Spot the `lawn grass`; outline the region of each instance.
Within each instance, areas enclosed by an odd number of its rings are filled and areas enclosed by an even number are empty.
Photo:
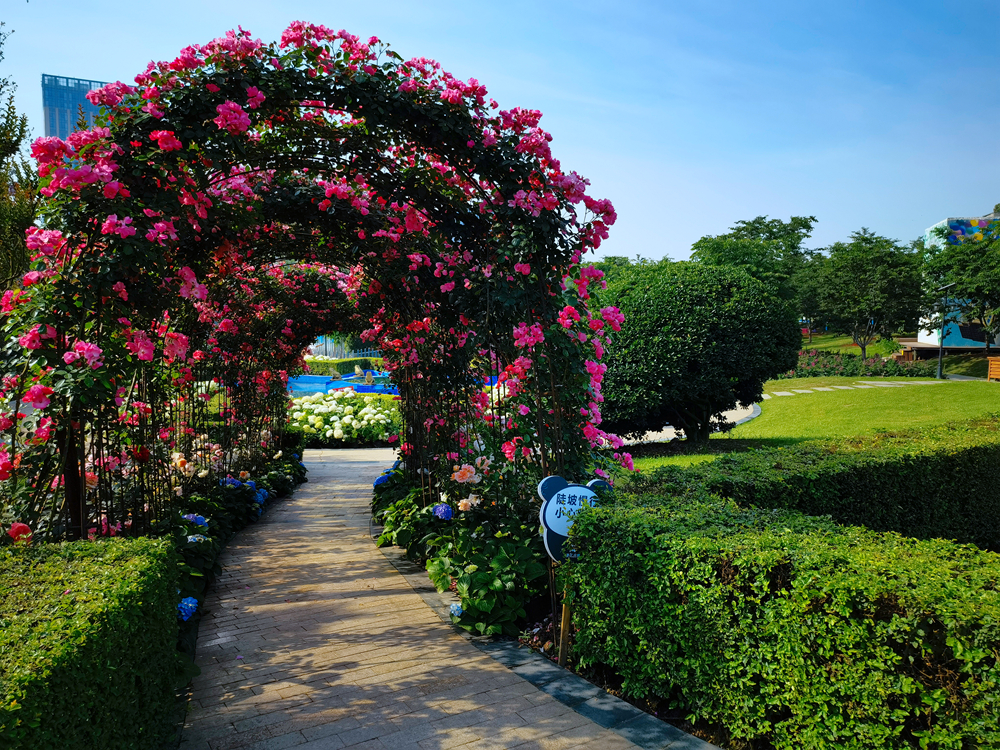
[[[951,374],[982,378],[986,378],[988,369],[988,362],[985,356],[981,356],[972,354],[963,354],[961,355],[948,355],[943,358],[943,368],[946,375]]]
[[[631,446],[636,468],[641,471],[668,464],[683,466],[714,459],[718,454],[758,447],[785,445],[815,439],[827,439],[867,434],[882,430],[908,429],[973,418],[1000,410],[1000,384],[981,381],[944,381],[917,386],[911,378],[861,378],[827,377],[769,381],[764,388],[765,393],[859,384],[861,380],[907,383],[904,387],[839,390],[772,397],[761,404],[761,415],[736,427],[728,433],[713,435],[707,446],[680,442]]]
[[[850,336],[838,334],[814,334],[810,344],[808,336],[802,336],[801,349],[805,351],[823,351],[837,353],[844,353],[860,355],[860,347],[854,344]],[[894,342],[884,341],[877,341],[868,346],[866,352],[869,357],[877,355],[887,357],[899,351],[899,345]]]

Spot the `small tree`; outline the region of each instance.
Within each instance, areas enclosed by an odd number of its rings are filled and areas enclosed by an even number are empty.
[[[919,315],[921,298],[920,255],[901,246],[895,241],[875,234],[863,228],[852,234],[850,242],[839,242],[830,247],[822,276],[821,303],[831,325],[836,331],[850,335],[854,343],[860,347],[863,358],[867,356],[867,347],[879,338],[886,337],[916,325]]]
[[[626,323],[609,348],[604,385],[605,403],[603,411],[606,428],[635,437],[671,424],[693,441],[707,440],[714,426],[726,426],[722,413],[739,405],[746,406],[760,400],[764,381],[794,367],[801,338],[794,316],[780,299],[769,293],[765,285],[740,268],[702,265],[698,263],[661,261],[628,267],[609,287],[605,295],[622,309]]]

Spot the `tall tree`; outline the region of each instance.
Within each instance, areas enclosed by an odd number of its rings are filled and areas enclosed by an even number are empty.
[[[788,222],[759,215],[755,219],[738,221],[726,234],[715,236],[710,235],[703,237],[693,245],[691,259],[708,265],[741,267],[754,277],[768,285],[776,295],[788,302],[795,298],[794,286],[791,282],[804,260],[802,244],[810,235],[816,218],[812,216],[804,217],[792,216]]]
[[[821,303],[834,330],[850,335],[854,343],[859,346],[863,357],[867,357],[867,347],[879,338],[885,338],[915,325],[919,317],[921,298],[920,255],[893,240],[874,234],[865,227],[851,235],[849,243],[838,242],[831,246],[822,276]]]
[[[37,176],[22,153],[29,131],[27,117],[18,114],[14,106],[13,90],[15,85],[6,78],[0,78],[0,284],[5,290],[14,285],[27,268],[29,258],[25,240],[25,231],[34,221],[38,207]],[[9,33],[3,30],[4,23],[0,21],[0,62],[4,60],[3,45]]]

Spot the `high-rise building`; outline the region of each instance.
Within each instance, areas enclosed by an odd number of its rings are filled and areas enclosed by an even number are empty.
[[[86,92],[105,86],[103,82],[42,74],[42,85],[45,137],[55,136],[65,140],[76,128],[81,106],[89,124],[93,122],[99,108],[86,99]]]

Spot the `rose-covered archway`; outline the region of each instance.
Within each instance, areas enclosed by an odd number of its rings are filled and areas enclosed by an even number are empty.
[[[500,110],[476,80],[459,81],[423,57],[405,61],[380,41],[295,22],[276,44],[264,45],[242,29],[147,68],[132,87],[117,82],[91,94],[107,118],[66,140],[42,138],[33,145],[46,198],[46,228],[28,231],[34,262],[21,287],[2,296],[4,328],[0,476],[10,491],[4,514],[29,516],[52,536],[79,536],[100,515],[155,516],[157,506],[124,485],[142,475],[146,487],[180,450],[205,451],[192,427],[195,408],[221,398],[214,413],[240,427],[232,444],[211,446],[228,468],[278,447],[286,375],[301,367],[301,351],[320,333],[355,330],[382,351],[402,394],[406,428],[401,438],[408,471],[436,498],[449,493],[452,501],[475,485],[465,507],[485,499],[521,516],[534,497],[522,491],[544,473],[563,472],[579,479],[596,469],[594,449],[621,446],[598,426],[604,336],[621,322],[616,309],[590,310],[588,287],[601,273],[580,263],[583,253],[598,246],[616,217],[610,203],[587,196],[587,180],[560,167],[535,110]]]

